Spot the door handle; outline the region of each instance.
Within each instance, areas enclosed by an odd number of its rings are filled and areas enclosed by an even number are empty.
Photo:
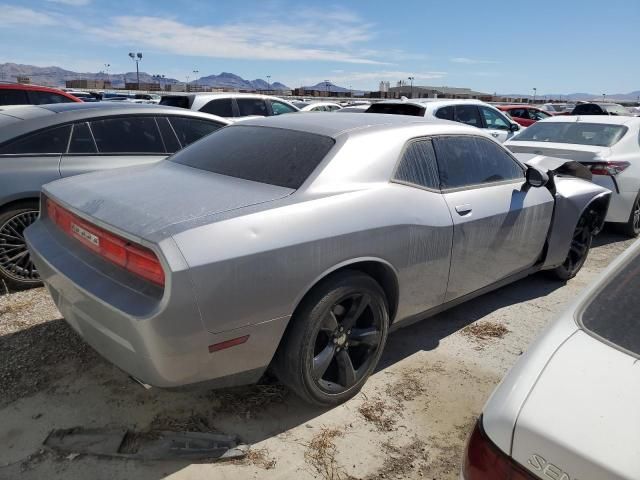
[[[500,134],[496,132],[492,132],[491,134],[492,136],[497,138],[499,135]]]
[[[455,207],[456,212],[460,215],[463,216],[468,214],[472,212],[472,206],[469,204],[462,204],[464,205],[459,205]]]

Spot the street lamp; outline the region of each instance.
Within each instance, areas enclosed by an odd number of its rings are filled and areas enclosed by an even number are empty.
[[[324,80],[326,89],[326,93],[327,97],[330,97],[329,90],[329,88],[331,84],[329,80]]]
[[[136,78],[137,80],[136,85],[138,91],[140,89],[139,74],[139,61],[141,61],[143,56],[141,52],[134,53],[130,51],[128,55],[131,59],[135,61],[136,65]]]
[[[191,72],[194,74],[194,86],[196,93],[198,90],[197,77],[199,73],[199,70],[195,69]]]
[[[349,92],[350,92],[349,96],[352,97],[353,97],[353,94],[352,85],[349,85]]]
[[[409,76],[408,78],[410,81],[410,98],[413,98],[413,82],[415,78],[414,76]]]
[[[536,98],[537,88],[534,87],[533,90],[533,102],[531,102],[535,104],[536,100]]]
[[[605,93],[602,94],[603,99],[603,103],[605,101],[606,95]]]

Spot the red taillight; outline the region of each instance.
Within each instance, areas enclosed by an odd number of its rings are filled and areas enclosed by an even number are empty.
[[[467,445],[463,474],[464,480],[533,480],[537,478],[511,459],[508,455],[500,450],[486,435],[482,428],[482,420],[479,419],[471,436]]]
[[[139,276],[160,286],[164,286],[164,271],[160,262],[154,252],[144,247],[137,245],[94,225],[89,223],[77,216],[66,210],[48,198],[46,202],[47,213],[51,220],[68,235],[76,239],[82,244],[107,260]]]
[[[621,161],[605,161],[601,162],[596,162],[588,164],[592,174],[595,175],[603,175],[614,176],[620,173],[626,169],[630,164],[629,162]]]

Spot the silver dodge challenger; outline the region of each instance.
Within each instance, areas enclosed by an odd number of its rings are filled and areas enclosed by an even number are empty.
[[[409,116],[329,113],[321,115],[292,115],[254,119],[221,129],[157,164],[89,174],[50,183],[43,188],[41,218],[26,230],[26,239],[44,283],[68,323],[103,356],[144,383],[166,388],[200,383],[211,388],[256,382],[268,369],[303,399],[324,406],[339,404],[357,393],[378,363],[389,331],[423,318],[539,270],[549,270],[565,281],[574,276],[584,263],[594,234],[602,227],[611,192],[588,181],[590,173],[575,162],[529,155],[526,165],[477,128],[446,121],[430,121]]]

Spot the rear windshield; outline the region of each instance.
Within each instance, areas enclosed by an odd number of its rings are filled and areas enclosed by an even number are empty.
[[[334,144],[333,138],[304,132],[274,128],[236,125],[221,129],[175,154],[171,161],[199,169],[233,177],[294,189],[299,188],[327,154]]]
[[[186,96],[163,96],[160,101],[160,105],[170,106],[184,108],[189,109],[190,107],[189,102],[189,98]]]
[[[608,341],[636,355],[640,355],[640,298],[637,294],[640,288],[640,253],[636,255],[630,262],[615,275],[610,278],[607,284],[592,300],[581,315],[581,322],[583,327]]]
[[[366,113],[372,113],[395,114],[402,115],[423,116],[425,112],[425,107],[412,104],[396,103],[390,104],[378,103],[376,104],[372,104],[366,111]]]
[[[618,125],[575,122],[537,122],[520,133],[511,140],[512,142],[521,141],[533,141],[557,143],[577,144],[594,146],[609,147],[615,144],[624,136],[628,129],[624,126]]]

